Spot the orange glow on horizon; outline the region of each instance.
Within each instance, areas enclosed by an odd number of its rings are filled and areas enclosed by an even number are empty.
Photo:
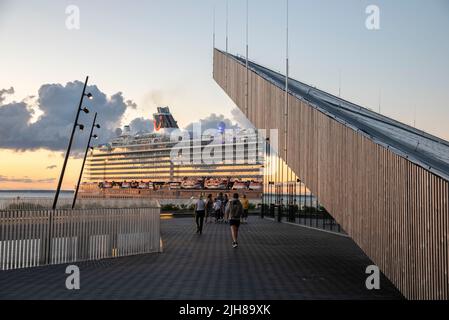
[[[55,190],[57,185],[63,160],[63,153],[50,151],[41,149],[34,151],[16,151],[4,149],[0,149],[0,190]],[[73,190],[78,178],[80,168],[83,159],[70,158],[66,171],[64,181],[62,186],[63,190]]]

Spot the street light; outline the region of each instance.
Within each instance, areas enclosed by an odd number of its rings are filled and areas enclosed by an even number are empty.
[[[52,207],[53,211],[50,211],[49,216],[48,240],[47,249],[47,263],[50,264],[51,260],[52,227],[53,213],[56,209],[59,196],[67,164],[71,149],[76,128],[78,127],[82,130],[85,126],[78,124],[79,116],[81,111],[88,112],[88,108],[82,108],[83,100],[85,96],[86,96],[92,101],[93,97],[91,93],[85,94],[89,78],[87,75],[84,85],[79,104],[69,142],[64,161],[59,179]]]
[[[72,209],[74,209],[76,204],[77,196],[79,191],[79,187],[81,182],[85,164],[87,156],[89,150],[93,150],[93,147],[91,147],[91,138],[98,139],[98,135],[97,134],[93,134],[94,128],[100,128],[100,125],[96,123],[97,115],[97,113],[95,113],[94,118],[91,129],[85,153],[84,158],[79,177],[77,185],[72,204]]]
[[[89,78],[87,75],[84,85],[77,112],[72,131],[70,138],[69,143],[65,157],[64,162],[60,176],[52,208],[56,210],[57,203],[59,196],[66,168],[72,145],[75,132],[77,125],[82,131],[84,128],[84,126],[79,124],[78,123],[80,113],[82,110],[86,113],[89,112],[87,108],[82,108],[83,100],[85,96],[90,100],[94,99],[92,93],[86,93],[86,89]],[[50,223],[51,221],[51,214],[50,216]],[[51,229],[50,232],[51,235]]]

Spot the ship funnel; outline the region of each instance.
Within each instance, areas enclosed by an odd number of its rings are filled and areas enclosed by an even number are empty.
[[[177,129],[179,128],[177,123],[171,113],[169,109],[169,107],[158,107],[157,110],[158,112],[153,115],[154,123],[154,128],[157,133],[163,129]]]

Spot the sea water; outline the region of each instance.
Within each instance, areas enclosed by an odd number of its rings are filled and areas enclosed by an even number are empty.
[[[0,199],[8,199],[20,197],[21,198],[34,198],[38,199],[47,198],[53,198],[55,194],[55,191],[49,190],[0,190]],[[71,191],[61,191],[60,194],[60,198],[69,198],[73,197],[73,192]]]

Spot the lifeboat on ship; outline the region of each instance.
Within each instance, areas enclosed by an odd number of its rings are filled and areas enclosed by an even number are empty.
[[[205,189],[214,190],[226,190],[228,185],[228,180],[226,179],[222,179],[210,178],[205,180]]]
[[[102,186],[103,189],[111,189],[113,187],[112,183],[111,183],[107,181],[103,183]]]
[[[138,186],[138,189],[149,189],[149,187],[148,183],[147,183],[143,181],[141,181]]]
[[[258,191],[262,190],[263,188],[263,183],[259,181],[251,181],[249,185],[249,190]]]
[[[182,181],[181,186],[182,189],[195,190],[202,189],[203,187],[202,182],[203,184],[203,180],[201,179],[190,179],[188,178]]]
[[[233,185],[232,190],[246,190],[248,187],[247,182],[236,180]]]
[[[181,182],[170,182],[169,185],[169,189],[172,190],[177,190],[181,189]]]

